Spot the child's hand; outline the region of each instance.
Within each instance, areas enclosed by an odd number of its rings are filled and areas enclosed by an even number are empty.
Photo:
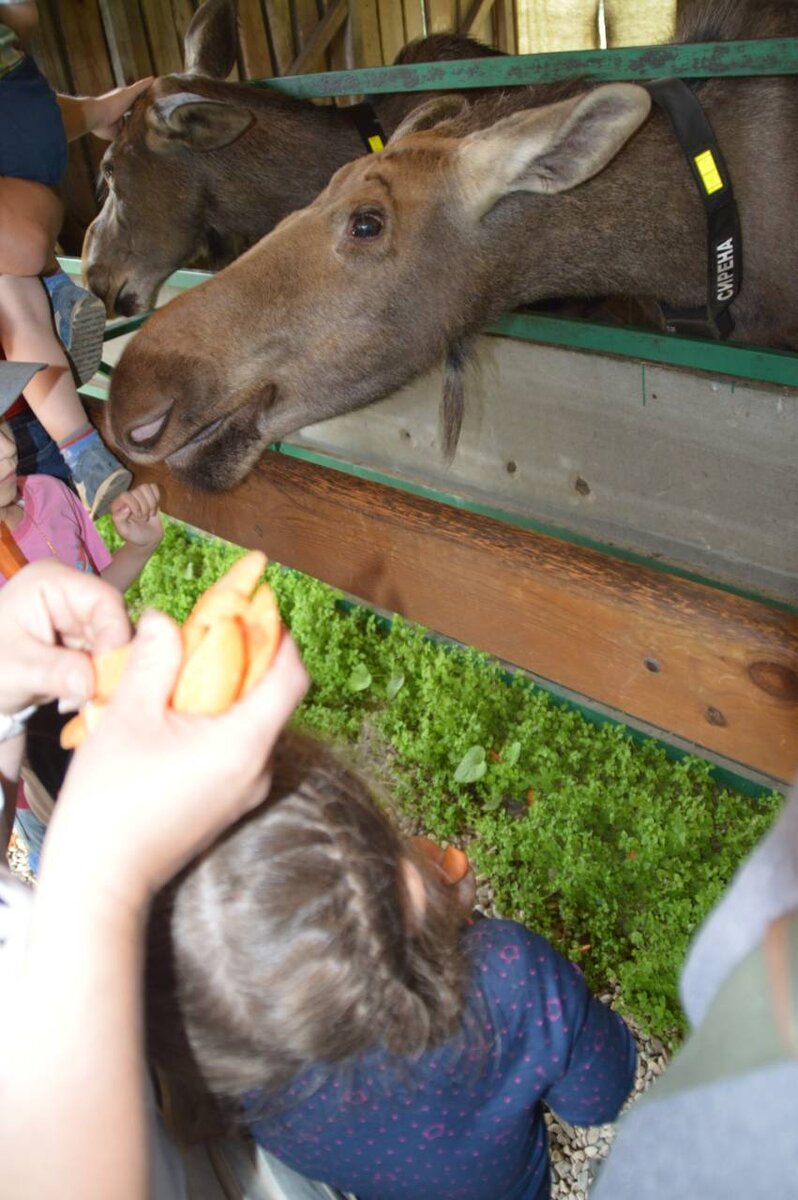
[[[141,548],[153,549],[162,541],[163,529],[159,513],[160,492],[156,484],[142,484],[116,497],[110,507],[110,514],[117,532],[125,541]]]
[[[439,880],[447,887],[451,889],[453,900],[461,909],[466,918],[470,915],[476,900],[476,876],[473,868],[464,852],[454,847],[444,849],[425,836],[414,836],[409,839],[409,845],[429,864]]]

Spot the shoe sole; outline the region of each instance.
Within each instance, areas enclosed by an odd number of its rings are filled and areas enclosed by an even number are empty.
[[[131,472],[122,467],[114,471],[102,482],[98,488],[91,505],[88,504],[85,492],[85,486],[81,483],[77,484],[78,493],[84,505],[88,510],[92,518],[100,517],[105,514],[113,501],[117,496],[128,490],[133,478]]]
[[[101,301],[93,295],[88,295],[85,299],[79,300],[71,312],[69,346],[66,352],[71,363],[79,385],[87,383],[97,372],[101,361],[106,319],[105,308]]]

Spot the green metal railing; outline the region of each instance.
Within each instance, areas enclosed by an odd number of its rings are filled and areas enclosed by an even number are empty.
[[[617,49],[505,56],[323,73],[249,81],[256,86],[267,87],[298,98],[322,98],[345,95],[480,88],[502,88],[580,78],[593,82],[641,80],[673,75],[692,79],[716,76],[746,77],[773,74],[798,74],[798,38],[622,48]]]

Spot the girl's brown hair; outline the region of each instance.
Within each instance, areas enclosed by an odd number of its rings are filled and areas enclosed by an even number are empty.
[[[325,746],[292,731],[282,737],[275,755],[272,787],[268,799],[200,857],[158,899],[150,921],[146,996],[150,1053],[163,1075],[179,1088],[201,1082],[222,1105],[253,1089],[277,1096],[306,1066],[339,1064],[378,1044],[396,1055],[413,1056],[454,1034],[462,1021],[467,967],[459,947],[461,914],[432,875],[422,871],[427,909],[419,922],[410,921],[401,860],[409,856],[406,844],[362,781]]]

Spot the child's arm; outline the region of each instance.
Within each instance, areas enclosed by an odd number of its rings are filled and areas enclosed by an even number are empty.
[[[116,530],[126,543],[113,554],[111,564],[101,572],[102,578],[124,593],[135,581],[148,560],[162,540],[163,530],[159,512],[159,490],[155,484],[143,484],[117,497],[111,504],[110,513]]]
[[[581,973],[574,965],[564,961],[560,976],[563,981],[570,979],[571,1005],[583,1006],[581,1016],[573,1021],[566,1073],[549,1089],[544,1098],[546,1103],[558,1116],[574,1125],[598,1125],[614,1121],[634,1084],[636,1060],[636,1046],[630,1030],[619,1015],[591,994]]]
[[[113,139],[119,122],[138,96],[151,85],[153,77],[147,77],[127,86],[118,88],[98,97],[76,97],[57,95],[67,139],[71,141],[90,132],[107,140]]]

